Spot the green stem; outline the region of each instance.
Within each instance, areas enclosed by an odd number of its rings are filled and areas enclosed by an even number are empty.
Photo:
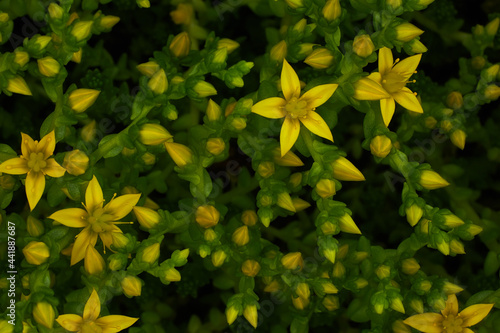
[[[301,135],[305,143],[315,162],[321,163],[322,161],[322,156],[314,149],[313,144],[313,140],[309,131],[305,130],[301,130]]]
[[[235,198],[239,196],[244,195],[252,191],[258,187],[259,183],[257,179],[253,178],[249,186],[245,187],[246,188],[241,187],[237,187],[231,190],[230,191],[218,196],[215,200],[217,202],[223,204],[234,201]]]

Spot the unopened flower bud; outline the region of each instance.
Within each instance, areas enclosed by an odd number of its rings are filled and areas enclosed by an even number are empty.
[[[142,281],[138,278],[136,276],[128,275],[123,278],[121,282],[121,286],[123,290],[124,295],[130,298],[135,296],[139,296],[141,295],[142,287]]]
[[[463,131],[459,129],[457,129],[451,133],[450,139],[453,144],[457,147],[463,150],[465,146],[466,138],[466,133]]]
[[[413,227],[414,226],[418,223],[423,215],[423,211],[421,207],[415,204],[413,204],[407,208],[405,210],[408,223]]]
[[[228,325],[231,325],[236,319],[239,314],[239,311],[233,306],[231,306],[227,308],[225,314],[226,314],[226,318]]]
[[[147,85],[154,93],[158,95],[162,94],[167,91],[168,87],[168,82],[165,71],[163,69],[159,69],[149,80]]]
[[[258,320],[258,316],[257,309],[256,305],[247,305],[244,309],[243,314],[244,316],[251,325],[255,328],[257,328]]]
[[[43,302],[38,302],[33,308],[33,317],[36,322],[41,325],[49,329],[53,328],[54,319],[55,317],[55,313],[53,307],[49,303]]]
[[[416,273],[417,273],[420,268],[420,266],[417,261],[413,258],[410,258],[402,260],[401,264],[402,272],[408,275],[413,275]]]
[[[446,99],[446,103],[448,107],[452,108],[454,110],[461,108],[463,105],[463,97],[461,93],[457,91],[452,91],[454,92],[449,93]]]
[[[363,175],[350,161],[343,157],[340,157],[334,161],[331,165],[333,170],[333,177],[338,180],[349,181],[363,181],[366,179]]]
[[[264,178],[268,178],[272,176],[275,172],[275,168],[274,163],[267,161],[263,161],[265,162],[262,162],[258,165],[257,172],[260,176]]]
[[[151,245],[150,245],[143,250],[142,257],[142,261],[151,264],[158,260],[160,253],[160,243],[155,243]]]
[[[402,42],[408,42],[415,38],[416,37],[422,34],[424,31],[418,28],[414,25],[410,23],[402,23],[395,28],[396,32],[396,39]]]
[[[84,267],[86,272],[91,275],[98,275],[103,271],[105,270],[106,266],[104,260],[100,254],[95,248],[94,246],[88,246],[86,250],[84,263]]]
[[[134,206],[133,211],[140,225],[145,228],[148,229],[155,227],[160,221],[161,218],[159,214],[155,211],[149,208],[138,206]]]
[[[83,88],[81,89],[77,89],[73,91],[69,94],[68,101],[70,107],[77,113],[81,113],[85,111],[94,104],[98,97],[100,93],[100,91],[92,89],[87,89]]]
[[[322,303],[325,308],[329,311],[333,311],[339,308],[340,307],[340,303],[338,297],[336,296],[330,295],[326,295],[322,302]]]
[[[207,151],[216,156],[220,154],[224,151],[225,147],[225,143],[223,139],[221,138],[211,138],[207,140],[206,147]]]
[[[464,244],[460,241],[456,239],[454,239],[450,241],[450,251],[456,254],[465,254]]]
[[[303,0],[285,0],[285,1],[289,7],[291,7],[293,9],[300,8],[298,7],[303,7]]]
[[[7,80],[7,90],[13,93],[21,94],[24,95],[31,96],[32,94],[25,80],[20,76],[16,76]]]
[[[179,58],[184,57],[188,55],[191,47],[191,43],[190,38],[187,32],[182,32],[180,33],[174,37],[169,47],[170,50],[175,57]]]
[[[431,190],[440,188],[445,187],[449,185],[449,183],[437,173],[435,171],[429,170],[424,170],[421,172],[420,185],[421,185],[426,189]]]
[[[464,224],[464,221],[460,219],[460,218],[453,214],[448,214],[444,215],[444,223],[447,227],[452,228],[454,228],[460,226]]]
[[[349,214],[344,214],[339,220],[339,224],[340,230],[347,233],[360,234],[362,233],[355,223],[352,218]]]
[[[484,96],[488,99],[491,100],[495,100],[499,98],[500,96],[500,87],[494,84],[492,84],[487,86],[484,92]]]
[[[241,246],[248,244],[249,240],[250,240],[249,235],[248,227],[245,225],[236,229],[232,235],[232,240],[236,245]]]
[[[339,0],[327,0],[322,10],[322,13],[326,20],[331,21],[335,20],[340,17],[342,10]]]
[[[232,40],[227,38],[223,38],[218,41],[217,46],[218,49],[226,48],[227,49],[227,53],[229,54],[235,50],[240,46],[238,42]]]
[[[336,194],[335,183],[333,180],[329,179],[323,179],[319,180],[315,187],[315,190],[318,195],[323,198],[327,198],[331,197]]]
[[[83,152],[77,149],[66,153],[62,166],[65,168],[68,173],[72,175],[77,176],[81,175],[85,173],[88,167],[89,163],[89,157]]]
[[[181,276],[180,272],[176,269],[172,267],[172,268],[167,269],[165,272],[165,279],[170,282],[176,282],[181,281]]]
[[[120,21],[120,18],[116,16],[111,15],[107,15],[107,16],[102,17],[99,24],[101,28],[106,30],[110,29]]]
[[[219,250],[213,253],[212,252],[211,259],[212,263],[215,267],[219,267],[222,266],[227,257],[227,255],[223,250]]]
[[[270,57],[271,59],[280,63],[286,58],[287,52],[287,45],[285,41],[285,40],[280,41],[280,42],[273,46],[270,52]]]
[[[143,63],[136,66],[140,73],[149,77],[152,77],[160,68],[160,66],[154,61],[148,61],[150,62]]]
[[[49,247],[43,242],[32,241],[25,246],[22,251],[26,260],[29,264],[36,265],[40,265],[47,261],[50,255]]]
[[[371,153],[375,156],[382,158],[386,157],[391,151],[392,147],[392,143],[391,141],[387,136],[383,135],[378,135],[380,136],[376,136],[371,140],[370,145],[370,147]]]
[[[201,98],[214,95],[218,94],[217,93],[217,92],[213,85],[207,82],[203,81],[200,81],[193,87],[194,91],[199,95],[197,96]]]
[[[332,62],[333,64],[334,57],[330,50],[326,48],[321,47],[313,50],[313,52],[307,56],[304,62],[310,66],[317,69],[325,69],[331,66]]]
[[[416,39],[414,39],[410,44],[412,52],[417,54],[422,53],[424,53],[428,51],[428,49],[423,43]]]
[[[495,36],[498,30],[500,22],[500,18],[498,17],[497,17],[491,21],[486,25],[485,29],[486,33],[490,36]]]
[[[254,226],[258,221],[258,217],[254,210],[247,210],[243,212],[242,215],[241,219],[244,224],[248,226]]]
[[[354,38],[353,45],[353,52],[357,55],[361,57],[365,58],[372,54],[374,52],[375,48],[375,47],[369,35],[367,34],[362,34],[364,35],[359,35]]]
[[[190,148],[184,145],[178,143],[170,142],[165,142],[164,144],[167,151],[170,156],[176,165],[181,168],[188,164],[192,163],[193,157],[193,153]]]
[[[375,269],[375,273],[380,280],[386,279],[386,278],[390,277],[390,273],[391,271],[389,266],[385,265],[380,265]]]
[[[40,51],[43,51],[46,47],[51,40],[52,42],[52,37],[48,36],[36,36],[35,38],[34,36],[35,43],[39,48]]]
[[[255,277],[259,272],[261,268],[260,264],[257,261],[253,260],[247,260],[243,262],[241,269],[244,275],[251,277]]]
[[[302,256],[300,252],[293,252],[283,256],[281,260],[282,265],[287,269],[292,270],[294,270],[298,268],[303,268],[303,260]]]
[[[214,226],[218,224],[220,218],[220,214],[218,210],[213,206],[209,205],[202,205],[197,208],[195,215],[196,222],[202,227],[205,228],[209,228]]]
[[[204,233],[204,238],[207,242],[211,242],[215,241],[218,237],[217,233],[212,229],[210,228],[208,229],[206,229]]]
[[[80,41],[86,39],[91,33],[93,22],[94,21],[80,21],[75,23],[71,31],[71,35],[75,36],[76,41]]]
[[[444,291],[447,295],[460,293],[460,292],[464,290],[464,289],[457,285],[450,282],[446,281],[443,286],[443,293]]]
[[[296,212],[294,205],[293,207],[293,202],[288,192],[283,192],[277,195],[277,205],[280,207],[292,212]]]
[[[147,123],[142,126],[139,131],[139,139],[143,144],[148,145],[158,145],[167,142],[173,142],[173,136],[162,126],[158,124],[152,123]]]

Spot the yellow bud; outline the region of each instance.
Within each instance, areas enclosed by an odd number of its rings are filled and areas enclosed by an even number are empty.
[[[443,293],[444,291],[447,295],[459,293],[464,290],[464,289],[457,285],[447,281],[444,284],[443,289]]]
[[[83,40],[88,37],[91,33],[93,22],[94,21],[80,21],[75,23],[71,31],[71,35],[75,37],[77,41],[79,41]]]
[[[170,142],[165,142],[164,144],[168,153],[176,165],[181,168],[185,166],[190,163],[192,163],[193,153],[190,148],[184,145],[178,143]]]
[[[500,18],[498,17],[497,17],[487,24],[485,28],[486,33],[490,36],[495,36],[498,30],[500,22]]]
[[[317,194],[321,197],[325,199],[331,197],[336,194],[335,183],[333,180],[329,179],[323,179],[319,180],[315,187],[315,190]]]
[[[360,234],[362,233],[355,223],[350,215],[346,214],[344,214],[339,220],[339,224],[340,230],[347,233]]]
[[[64,158],[63,165],[62,165],[70,175],[78,176],[85,173],[88,167],[89,163],[89,157],[83,152],[77,149],[66,153]]]
[[[500,65],[498,64],[496,64],[489,67],[489,68],[484,71],[487,81],[490,82],[495,80],[498,74],[500,69]]]
[[[354,258],[353,258],[356,263],[358,263],[364,260],[368,257],[368,253],[365,251],[355,251],[354,254]]]
[[[55,315],[55,313],[53,307],[49,303],[43,302],[39,302],[34,306],[33,311],[33,317],[36,322],[41,325],[52,330],[54,321]]]
[[[302,269],[303,267],[303,260],[302,256],[300,252],[293,252],[283,256],[281,260],[282,265],[287,269],[292,270],[294,270],[298,268]]]
[[[456,254],[465,254],[465,251],[464,246],[462,242],[456,239],[454,239],[450,241],[450,251]]]
[[[216,64],[222,64],[226,61],[228,52],[226,48],[220,48],[215,51],[213,58],[213,63]]]
[[[366,279],[362,278],[358,278],[355,282],[355,283],[357,289],[362,289],[368,285],[368,281]]]
[[[446,99],[446,103],[448,107],[452,108],[454,110],[461,108],[463,105],[463,97],[461,93],[457,91],[452,91],[454,92],[449,93]]]
[[[151,264],[158,260],[160,253],[160,243],[155,243],[151,245],[150,245],[143,250],[142,257],[142,261]]]
[[[308,284],[306,283],[302,282],[298,284],[295,290],[296,293],[298,297],[305,299],[309,299],[310,295],[310,289]]]
[[[418,4],[422,6],[427,6],[435,1],[433,0],[418,0]]]
[[[6,89],[11,92],[24,95],[31,96],[32,94],[27,84],[23,78],[19,76],[16,76],[13,78],[8,79],[7,87]]]
[[[258,165],[257,172],[260,176],[264,178],[268,178],[272,176],[275,172],[275,168],[274,163],[267,161],[263,162],[262,162]]]
[[[303,0],[285,0],[288,6],[294,9],[301,7],[303,7]]]
[[[334,161],[331,165],[333,170],[333,177],[338,180],[349,181],[363,181],[366,179],[363,175],[350,161],[343,157],[340,157]]]
[[[213,85],[207,82],[203,81],[200,81],[196,83],[196,84],[193,88],[200,98],[218,94],[217,93],[217,92]]]
[[[488,99],[491,100],[495,100],[499,98],[500,96],[500,87],[494,84],[492,84],[487,86],[484,92],[484,96]]]
[[[283,192],[277,195],[277,205],[280,207],[292,212],[296,212],[293,202],[288,192]]]
[[[386,4],[393,9],[396,9],[400,7],[402,3],[402,0],[386,0]]]
[[[207,151],[216,156],[222,153],[225,149],[225,143],[223,139],[221,138],[211,138],[207,140],[206,147]]]
[[[42,242],[32,241],[25,246],[22,251],[27,262],[33,265],[38,265],[42,264],[48,260],[50,253],[48,246]]]
[[[332,284],[334,283],[329,282],[325,282],[321,284],[323,285],[322,286],[323,290],[326,294],[334,294],[338,293],[338,289]]]
[[[142,8],[150,8],[150,1],[148,0],[136,0],[137,5]]]
[[[207,106],[206,113],[207,117],[209,121],[214,121],[218,120],[221,116],[222,113],[221,110],[220,106],[211,99],[210,99]]]
[[[227,255],[223,250],[219,250],[213,253],[212,252],[211,259],[212,263],[215,267],[219,267],[222,266],[227,257]]]
[[[232,240],[236,245],[241,246],[248,244],[249,240],[249,234],[248,227],[245,225],[236,229],[232,235]]]
[[[271,59],[280,63],[286,58],[287,52],[287,45],[284,39],[271,48],[270,55]]]
[[[405,210],[408,223],[413,227],[414,226],[418,223],[423,215],[423,211],[422,208],[415,204],[413,204]]]
[[[322,224],[320,228],[324,235],[332,235],[337,234],[339,230],[337,226],[334,224],[330,222],[326,222]]]
[[[126,296],[130,298],[135,296],[139,296],[141,295],[142,287],[142,281],[138,278],[136,276],[128,275],[123,278],[121,282],[121,286],[125,295]]]
[[[424,122],[426,127],[432,129],[436,126],[437,122],[437,121],[434,117],[430,116],[429,116],[425,118]]]
[[[269,205],[273,204],[273,198],[271,196],[267,195],[263,195],[260,200],[261,205],[266,207],[267,206],[271,206]],[[293,201],[292,204],[293,206]]]
[[[251,277],[255,277],[259,272],[261,268],[260,264],[257,261],[253,260],[247,260],[243,262],[241,269],[244,275]]]
[[[405,312],[405,310],[402,302],[401,299],[396,297],[396,298],[391,299],[390,303],[390,307],[394,310],[396,311],[404,314]]]
[[[235,50],[241,45],[237,42],[227,38],[223,38],[218,41],[217,46],[218,49],[226,48],[228,54],[232,53]]]
[[[307,299],[299,297],[293,297],[292,295],[292,303],[296,309],[301,310],[302,310],[307,307],[310,302],[309,299]]]
[[[44,226],[39,220],[35,218],[31,215],[29,215],[27,219],[27,230],[31,237],[38,237],[44,233]]]
[[[418,299],[414,299],[410,301],[410,306],[414,311],[418,313],[422,313],[424,312],[424,308],[422,300]]]
[[[339,308],[340,307],[340,303],[338,297],[336,296],[328,295],[323,299],[322,303],[325,308],[329,311],[333,311]]]
[[[414,25],[410,23],[402,23],[395,28],[396,32],[396,39],[402,42],[408,42],[418,36],[422,34],[424,31],[418,28]]]
[[[311,206],[308,202],[299,198],[292,198],[292,203],[296,212],[302,211],[302,210],[306,209]]]
[[[449,255],[450,253],[450,248],[449,243],[444,240],[441,240],[436,244],[437,248],[441,253],[445,255]]]
[[[310,43],[302,43],[299,45],[299,49],[298,53],[300,56],[304,56],[306,57],[311,54],[311,53],[313,50],[315,45],[317,45],[318,44]]]
[[[213,206],[209,205],[202,205],[197,208],[195,215],[196,222],[202,227],[205,228],[209,228],[214,226],[218,224],[220,218],[220,214],[218,210]]]
[[[301,166],[305,165],[303,163],[297,155],[291,151],[289,151],[283,156],[281,156],[281,152],[279,147],[277,147],[272,151],[273,157],[273,159],[276,164],[282,166],[290,166],[292,167],[297,166]]]
[[[99,253],[94,247],[89,245],[86,250],[85,258],[84,263],[84,267],[86,272],[91,275],[97,275],[99,274],[105,269],[106,265],[103,258],[102,257]]]
[[[82,49],[81,47],[78,51],[73,53],[71,60],[72,61],[76,63],[80,63],[82,58]]]
[[[156,156],[148,152],[145,152],[141,157],[145,165],[154,165],[156,161]]]
[[[293,174],[292,174],[289,179],[289,183],[293,186],[291,187],[298,187],[302,182],[302,173],[298,172]]]
[[[81,89],[77,89],[73,91],[69,94],[68,101],[70,107],[77,113],[81,113],[85,111],[94,104],[98,97],[100,93],[100,91],[92,89],[87,89],[83,88]]]
[[[375,156],[382,158],[385,158],[391,151],[392,147],[392,143],[390,139],[386,136],[384,135],[378,135],[380,136],[376,136],[371,140],[370,145],[370,147],[371,153]]]
[[[153,210],[149,208],[138,206],[134,206],[133,211],[140,225],[145,228],[148,229],[155,227],[160,221],[160,219],[161,219],[159,214]]]
[[[124,266],[121,260],[117,259],[119,258],[112,257],[109,261],[108,265],[109,269],[113,271],[117,271],[123,269],[124,267]]]
[[[225,117],[227,117],[232,114],[234,110],[237,103],[238,102],[234,101],[230,103],[226,106],[225,113]]]
[[[324,6],[322,10],[322,13],[326,20],[331,21],[335,20],[340,17],[342,10],[339,0],[328,0]]]
[[[173,142],[173,136],[162,126],[158,124],[151,123],[147,123],[142,126],[139,131],[139,139],[143,144],[148,145],[157,145],[162,144],[166,142]]]
[[[417,259],[412,258],[409,258],[402,260],[401,264],[402,272],[408,275],[413,275],[417,273],[420,268],[420,266],[416,260]]]
[[[8,13],[2,12],[0,12],[0,23],[5,23],[9,20],[9,16]]]
[[[216,240],[218,236],[214,230],[209,228],[210,229],[206,229],[204,233],[204,239],[208,242],[212,242]]]
[[[422,233],[427,234],[429,233],[429,224],[430,220],[423,218],[420,224],[420,225]]]
[[[450,138],[452,143],[459,148],[463,150],[465,145],[466,137],[466,136],[465,132],[459,129],[452,132]]]
[[[52,39],[52,37],[48,36],[39,36],[35,37],[35,44],[38,46],[40,51],[44,50],[48,44]]]
[[[244,224],[248,226],[254,226],[258,221],[258,216],[255,211],[251,210],[247,210],[243,212],[242,215],[241,219]]]
[[[170,282],[176,282],[181,281],[181,276],[180,272],[176,269],[172,267],[172,268],[167,269],[165,272],[165,279]]]
[[[429,190],[437,189],[440,188],[445,187],[449,185],[449,183],[437,173],[431,170],[423,170],[421,173],[420,184],[425,188]]]
[[[330,67],[333,62],[334,57],[330,50],[326,48],[321,47],[313,50],[313,52],[307,56],[304,62],[310,66],[317,69],[325,69],[329,67]]]
[[[194,16],[194,10],[192,5],[188,3],[180,3],[179,5],[178,3],[176,10],[170,12],[170,17],[171,15],[172,21],[176,24],[184,24],[188,25],[191,21]]]
[[[5,190],[10,190],[14,188],[15,183],[16,183],[14,178],[10,175],[6,174],[4,174],[0,176],[0,187]],[[0,218],[0,225],[1,223],[1,216]]]
[[[424,53],[428,50],[426,46],[418,40],[416,39],[414,39],[410,44],[412,52],[415,53],[419,54],[420,53]]]
[[[476,56],[471,59],[471,64],[473,68],[478,70],[483,68],[485,66],[486,62],[485,58],[482,56]]]
[[[453,127],[453,126],[449,120],[442,120],[440,124],[440,126],[445,132],[449,132]],[[452,109],[446,109],[442,111],[450,110]]]
[[[267,292],[272,293],[278,291],[280,289],[280,285],[279,284],[276,280],[272,280],[271,282],[267,284],[264,288],[264,292]]]
[[[90,142],[93,141],[97,132],[96,130],[96,126],[97,124],[95,120],[92,120],[92,121],[84,126],[81,131],[81,135],[82,139],[86,142]]]
[[[465,222],[455,215],[451,214],[446,214],[448,215],[444,215],[445,222],[444,223],[447,227],[452,228],[454,228],[464,224],[464,223]]]
[[[21,68],[22,67],[29,61],[29,55],[27,52],[23,51],[15,51],[14,54],[15,52],[14,62],[18,64]]]
[[[170,50],[175,57],[179,58],[184,57],[188,55],[191,47],[191,43],[190,38],[187,32],[182,32],[180,33],[174,37],[169,47]]]
[[[257,327],[258,321],[258,316],[257,309],[256,305],[247,305],[244,309],[243,314],[244,316],[251,325],[255,328]]]
[[[303,32],[307,24],[307,20],[304,18],[300,20],[293,26],[292,30],[296,32],[301,33]]]
[[[168,88],[168,81],[164,70],[160,69],[154,74],[153,75],[148,82],[148,86],[155,94],[159,95],[164,93]]]
[[[103,17],[102,17],[100,21],[100,27],[103,29],[110,29],[120,21],[120,18],[116,16],[108,15]]]
[[[437,300],[432,304],[432,306],[436,311],[441,311],[445,309],[446,307],[446,303],[444,299],[441,298]]]
[[[390,267],[386,265],[380,265],[375,269],[375,273],[380,280],[386,279],[386,278],[390,277]]]
[[[136,66],[140,73],[148,77],[152,77],[160,68],[160,66],[154,61],[148,61],[150,62],[143,63]]]
[[[231,325],[236,319],[239,314],[239,312],[235,307],[231,306],[226,309],[226,317],[228,325]]]
[[[359,35],[354,38],[353,45],[353,52],[357,55],[364,58],[367,57],[373,53],[375,49],[375,47],[369,35],[367,34],[362,34],[364,35]]]

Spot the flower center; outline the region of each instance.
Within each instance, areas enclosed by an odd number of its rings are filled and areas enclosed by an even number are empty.
[[[447,316],[446,316],[442,323],[444,331],[442,332],[447,333],[461,333],[463,329],[463,319],[458,316],[456,316],[451,314]]]
[[[104,208],[99,208],[101,209],[97,209],[93,212],[87,217],[87,221],[91,226],[93,231],[97,233],[102,233],[110,230],[114,227],[112,227],[113,216],[109,214],[104,214]]]
[[[394,93],[399,91],[403,88],[404,88],[407,82],[408,82],[403,75],[393,71],[390,71],[382,77],[382,85],[386,91],[390,93]]]
[[[47,163],[44,158],[44,154],[40,152],[38,153],[37,153],[31,152],[27,164],[30,169],[36,172],[38,172],[43,169],[47,166]]]
[[[99,326],[93,321],[87,321],[82,324],[80,332],[85,333],[100,333],[102,332],[102,328]]]
[[[308,113],[309,111],[307,107],[307,102],[303,100],[301,100],[295,97],[294,97],[289,100],[285,106],[285,110],[287,111],[288,115],[292,117],[293,118],[305,117]]]

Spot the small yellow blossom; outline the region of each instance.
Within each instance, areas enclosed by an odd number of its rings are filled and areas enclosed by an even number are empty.
[[[80,41],[88,37],[91,33],[92,28],[93,24],[93,21],[78,21],[80,22],[76,22],[71,31],[71,35],[75,37],[77,41]]]
[[[302,256],[300,252],[293,252],[287,254],[282,257],[281,262],[283,266],[287,269],[294,270],[298,268],[302,269],[304,264]]]
[[[450,294],[446,302],[446,306],[441,312],[441,314],[435,313],[425,313],[412,316],[404,320],[404,323],[420,331],[428,333],[437,333],[472,332],[468,327],[475,325],[485,318],[494,306],[494,304],[478,304],[472,305],[466,308],[459,313],[458,311],[459,307],[456,295]]]
[[[56,321],[65,329],[71,332],[97,332],[98,330],[104,332],[119,332],[133,325],[139,318],[134,318],[121,315],[111,315],[98,318],[101,311],[101,306],[98,294],[95,289],[94,289],[85,305],[83,312],[83,317],[73,314],[67,314],[59,315]]]
[[[236,229],[232,235],[232,240],[236,245],[241,246],[247,245],[250,239],[249,236],[248,226],[244,225]]]
[[[40,265],[47,261],[50,255],[49,247],[43,242],[32,241],[25,246],[22,251],[25,258],[28,263],[34,265]]]
[[[252,112],[268,118],[274,119],[285,118],[282,126],[280,135],[281,151],[281,156],[284,156],[293,146],[297,139],[300,132],[300,123],[315,134],[333,142],[333,138],[330,129],[318,113],[314,112],[315,108],[325,103],[334,93],[338,85],[332,84],[319,85],[300,95],[301,89],[298,77],[296,73],[286,60],[284,60],[281,78],[281,82],[284,98],[276,97],[272,97],[259,102],[252,106]]]
[[[247,305],[244,309],[243,314],[244,316],[251,325],[255,328],[257,328],[258,320],[258,316],[257,309],[256,305]]]
[[[399,25],[395,28],[396,32],[396,39],[403,42],[408,42],[425,32],[414,25],[406,22]]]
[[[223,139],[221,138],[210,138],[207,140],[206,147],[207,151],[216,156],[222,153],[225,149],[225,143]]]
[[[121,286],[125,295],[126,296],[130,298],[130,297],[139,296],[141,295],[142,287],[142,282],[138,277],[130,275],[128,275],[123,278],[121,282]]]
[[[140,128],[139,133],[139,138],[140,142],[146,145],[157,145],[162,144],[166,142],[173,142],[173,136],[162,126],[158,124],[152,123],[147,123]]]
[[[407,218],[408,223],[413,227],[414,226],[418,223],[423,215],[423,212],[422,208],[415,204],[413,204],[405,210]]]
[[[165,142],[164,144],[167,151],[170,156],[176,165],[181,168],[185,166],[190,163],[192,163],[193,153],[190,148],[184,145],[178,143],[170,142]]]
[[[6,89],[11,92],[14,93],[30,96],[32,95],[31,91],[28,86],[25,80],[20,76],[15,76],[15,77],[8,79]]]
[[[375,156],[382,158],[384,158],[391,152],[392,146],[393,146],[391,141],[387,136],[383,135],[378,135],[373,138],[370,143],[370,147],[371,153]]]
[[[106,248],[109,248],[113,242],[113,233],[123,233],[116,225],[118,224],[128,224],[128,222],[116,222],[129,214],[137,203],[141,195],[139,194],[130,194],[114,197],[104,206],[103,192],[95,175],[88,185],[85,195],[85,210],[80,208],[69,208],[58,211],[48,217],[68,227],[84,229],[78,235],[72,250],[71,259],[71,265],[76,264],[84,258],[88,246],[95,246],[98,235]]]
[[[144,207],[137,206],[133,207],[134,214],[135,214],[140,225],[145,228],[148,229],[155,227],[160,221],[160,215],[152,209],[145,207]]]
[[[87,89],[84,88],[80,89],[76,89],[70,93],[68,99],[69,105],[75,112],[79,113],[83,112],[93,105],[97,99],[100,93],[100,91],[92,89]]]
[[[156,73],[155,72],[149,80],[147,85],[155,94],[159,95],[164,93],[168,88],[168,82],[165,71],[163,69],[159,69]]]
[[[328,198],[336,194],[335,183],[333,180],[329,179],[320,179],[317,184],[315,188],[316,192],[320,197],[324,198]]]
[[[33,210],[42,196],[45,188],[45,175],[57,178],[63,176],[66,170],[57,163],[54,158],[49,158],[54,152],[56,142],[54,130],[41,139],[40,142],[33,140],[29,135],[22,133],[22,142],[21,146],[22,156],[10,159],[0,164],[0,172],[8,174],[12,174],[16,175],[27,174],[25,186],[30,209]]]
[[[205,228],[209,228],[214,226],[218,224],[220,218],[220,214],[219,212],[214,206],[210,205],[203,205],[198,207],[195,213],[195,217],[196,221],[201,227]]]
[[[391,120],[395,110],[395,101],[407,109],[414,112],[424,113],[420,103],[413,92],[406,86],[410,77],[415,71],[420,61],[422,54],[412,56],[401,61],[394,62],[392,53],[389,48],[383,47],[379,52],[378,66],[379,72],[375,72],[366,77],[359,80],[354,84],[355,91],[354,98],[361,100],[380,100],[380,106],[384,123],[387,127]]]
[[[343,157],[339,157],[333,162],[331,164],[333,171],[333,177],[338,180],[347,181],[363,181],[366,179],[363,175],[350,161]]]
[[[53,58],[49,56],[37,60],[38,68],[40,73],[44,76],[48,77],[52,77],[56,76],[59,72],[61,67],[58,61]]]
[[[342,10],[339,0],[328,0],[324,6],[322,10],[322,13],[326,20],[331,21],[332,21],[340,17]]]
[[[319,69],[325,69],[331,66],[332,62],[333,64],[334,57],[331,51],[326,48],[322,47],[314,49],[309,55],[308,55],[304,61],[305,63],[314,68]]]
[[[63,166],[69,174],[76,176],[81,175],[85,173],[89,165],[89,157],[83,152],[77,149],[66,153],[63,163]]]
[[[259,272],[261,268],[260,264],[256,261],[250,259],[243,262],[241,269],[244,275],[251,277],[255,277]]]
[[[367,34],[363,34],[355,37],[353,43],[353,52],[357,55],[361,57],[365,58],[372,54],[374,52],[375,48],[375,47],[369,35]]]
[[[181,32],[173,38],[172,42],[169,46],[169,48],[173,55],[178,58],[184,57],[188,55],[191,47],[191,43],[190,38],[187,32]]]
[[[150,62],[143,63],[136,66],[140,73],[148,77],[152,77],[160,68],[160,66],[154,61],[148,61]]]
[[[49,303],[45,302],[39,302],[34,306],[33,311],[33,318],[34,318],[36,322],[45,327],[51,329],[53,328],[54,319],[55,317],[55,313],[53,307]]]
[[[449,183],[437,173],[431,170],[424,170],[421,172],[420,185],[421,185],[426,189],[431,190],[440,188],[445,187],[449,185]]]

